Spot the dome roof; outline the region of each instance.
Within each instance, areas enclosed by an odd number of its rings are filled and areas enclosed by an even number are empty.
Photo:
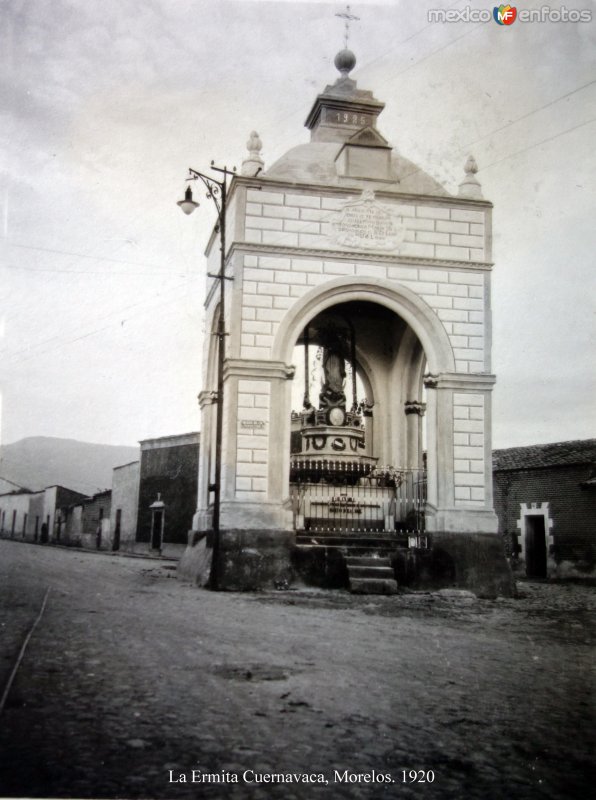
[[[351,178],[339,177],[335,161],[343,142],[320,142],[314,141],[293,147],[263,173],[264,177],[277,180],[284,180],[300,183],[353,187],[361,189],[364,182]],[[441,184],[410,161],[393,152],[391,158],[391,174],[395,183],[379,182],[379,189],[390,192],[439,196],[443,197],[451,195]]]

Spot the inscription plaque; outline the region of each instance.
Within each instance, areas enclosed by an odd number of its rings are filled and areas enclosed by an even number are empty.
[[[265,422],[261,420],[241,419],[240,424],[241,428],[246,429],[250,429],[254,431],[259,430],[265,430]]]
[[[334,244],[345,247],[360,249],[388,251],[398,251],[405,237],[405,228],[401,219],[392,208],[377,201],[373,190],[364,190],[360,198],[349,201],[336,213],[336,218],[332,222],[333,233],[331,238]]]

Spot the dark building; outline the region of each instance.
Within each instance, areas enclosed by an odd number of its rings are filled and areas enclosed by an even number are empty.
[[[499,528],[515,569],[531,577],[546,577],[585,576],[593,574],[596,563],[596,439],[590,439],[497,450],[493,452],[494,503],[499,520]]]
[[[145,543],[152,549],[160,549],[158,543],[186,545],[188,531],[192,529],[193,516],[197,506],[198,461],[200,433],[190,433],[141,441],[140,476],[136,542]]]

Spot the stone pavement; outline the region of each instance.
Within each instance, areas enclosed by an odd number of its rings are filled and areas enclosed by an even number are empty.
[[[4,678],[49,585],[52,589],[44,616],[33,637],[0,721],[0,796],[104,798],[407,798],[581,798],[589,796],[594,777],[594,589],[582,585],[522,583],[520,600],[481,601],[461,592],[415,593],[375,598],[308,590],[243,595],[206,592],[178,582],[172,564],[0,542],[0,669]],[[262,776],[291,773],[323,775],[324,784],[261,783]],[[434,783],[402,783],[404,770],[416,770],[434,773]],[[169,782],[184,773],[188,782]]]

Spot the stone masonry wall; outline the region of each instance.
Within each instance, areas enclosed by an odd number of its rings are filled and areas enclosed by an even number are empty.
[[[453,392],[454,478],[455,506],[462,507],[484,505],[485,499],[485,471],[484,398],[482,394]]]
[[[275,244],[295,247],[337,249],[327,239],[332,233],[333,212],[340,210],[347,199],[352,199],[354,195],[345,198],[325,197],[287,192],[269,192],[249,189],[247,193],[246,218],[246,241],[262,244]],[[395,202],[389,198],[383,198],[379,202],[392,207],[396,213],[402,217],[407,231],[404,242],[400,248],[400,254],[425,258],[448,259],[467,261],[485,261],[485,218],[484,211]]]
[[[244,286],[242,314],[241,354],[242,358],[269,358],[277,326],[293,303],[313,287],[340,276],[374,277],[397,283],[420,294],[441,320],[453,346],[457,372],[477,373],[486,371],[488,367],[485,350],[484,323],[484,274],[438,267],[398,266],[370,263],[283,257],[244,255]]]
[[[277,325],[296,300],[314,287],[340,276],[371,277],[402,285],[420,295],[436,313],[450,338],[458,372],[475,373],[487,371],[490,367],[485,350],[484,312],[488,302],[484,270],[457,269],[455,265],[399,265],[371,260],[353,261],[335,258],[330,254],[330,259],[244,255],[241,358],[269,358]],[[306,195],[248,190],[245,239],[250,242],[334,250],[340,249],[330,237],[332,216],[345,200]],[[395,256],[482,262],[486,257],[484,211],[398,203],[383,198],[382,203],[395,209],[401,216],[406,227],[405,239]]]
[[[346,237],[341,222],[346,202],[372,202],[352,189],[340,196],[303,188],[265,185],[262,190],[241,186],[232,197],[234,213],[229,219],[227,246],[233,249],[227,272],[234,281],[226,281],[227,357],[242,360],[248,373],[232,376],[230,387],[237,381],[237,391],[224,393],[223,467],[222,482],[224,499],[267,504],[275,477],[270,471],[271,401],[274,383],[259,374],[259,363],[271,361],[279,327],[293,306],[314,290],[341,277],[356,282],[368,279],[416,294],[436,316],[452,346],[455,371],[473,382],[473,376],[490,374],[490,280],[491,236],[490,207],[453,198],[437,199],[378,196],[374,199],[376,211],[392,222],[388,233],[372,240],[365,256],[354,254],[363,249]],[[454,392],[453,447],[448,470],[454,473],[452,502],[459,508],[485,508],[491,496],[485,480],[487,467],[483,397],[476,386]],[[208,278],[205,332],[211,343],[204,351],[204,375],[211,390],[215,388],[215,348],[212,341],[213,315],[219,300],[218,282]],[[216,236],[208,247],[208,271],[215,273],[219,270],[219,249]],[[206,509],[208,501],[204,485],[199,503]]]
[[[378,203],[393,210],[402,225],[402,239],[392,252],[371,251],[369,258],[355,258],[334,239],[333,221],[346,202],[355,198],[353,193],[344,197],[322,196],[288,190],[271,191],[247,189],[244,228],[236,223],[236,236],[251,244],[309,249],[316,252],[273,254],[240,254],[235,267],[236,289],[241,300],[241,320],[235,352],[245,360],[270,360],[278,326],[294,304],[314,288],[339,277],[372,278],[409,289],[427,303],[441,322],[453,348],[456,372],[470,374],[490,372],[490,358],[485,327],[489,298],[490,223],[485,220],[486,209],[455,208],[426,201],[406,202],[388,197],[377,198]],[[267,483],[267,431],[253,426],[269,419],[269,384],[265,381],[239,381],[236,498],[257,501],[265,499]],[[482,507],[485,503],[484,399],[481,394],[455,393],[454,445],[455,501],[456,507]],[[231,286],[226,286],[232,305]],[[320,254],[328,249],[329,257]]]
[[[239,380],[238,395],[237,438],[236,498],[253,501],[266,500],[268,469],[268,434],[267,425],[270,415],[270,396],[271,386],[269,382],[256,380]]]

